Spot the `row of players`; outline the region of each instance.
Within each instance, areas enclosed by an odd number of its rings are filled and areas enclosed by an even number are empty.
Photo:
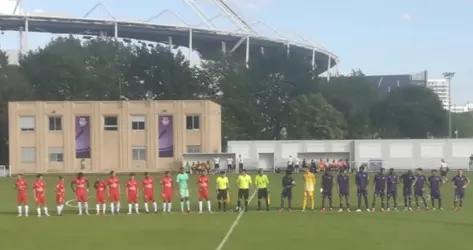
[[[366,211],[374,211],[378,198],[381,202],[381,211],[390,210],[390,200],[394,202],[394,207],[397,211],[397,186],[400,181],[403,187],[404,204],[405,210],[412,210],[412,197],[413,189],[417,207],[419,208],[419,199],[423,202],[424,208],[429,209],[424,194],[425,185],[429,187],[432,201],[432,208],[435,209],[434,202],[438,201],[438,208],[442,210],[440,187],[443,182],[435,169],[428,178],[422,173],[422,169],[417,169],[416,174],[410,171],[398,177],[392,168],[386,176],[383,168],[374,177],[374,191],[371,209],[368,204],[368,189],[369,177],[362,166],[355,176],[358,202],[357,212],[361,212],[362,203],[363,199]],[[254,183],[246,171],[242,170],[236,181],[239,189],[238,193],[237,210],[248,209],[250,186],[256,186],[258,199],[258,209],[261,209],[261,202],[266,203],[266,209],[269,210],[269,178],[260,170],[254,179]],[[106,214],[106,193],[107,187],[111,214],[120,213],[120,180],[112,170],[108,179],[104,180],[98,178],[94,184],[96,191],[96,208],[97,214]],[[78,205],[78,215],[88,214],[88,194],[89,182],[81,172],[71,183],[71,187],[75,194]],[[340,202],[339,211],[350,211],[349,196],[350,179],[346,171],[342,170],[336,177]],[[332,196],[335,176],[328,170],[321,176],[322,212],[328,209],[332,210]],[[140,183],[132,172],[127,182],[125,194],[128,202],[128,214],[132,214],[133,210],[139,215],[138,195]],[[154,212],[158,212],[158,205],[154,198],[154,179],[146,172],[145,176],[141,183],[145,212],[150,213],[149,205],[151,204]],[[49,216],[46,204],[46,184],[42,175],[38,175],[36,180],[33,184],[33,193],[37,207],[37,213],[40,217],[43,209],[45,215]],[[304,175],[304,198],[301,210],[305,211],[309,201],[313,211],[315,207],[315,196],[316,176],[306,168]],[[229,200],[229,180],[223,171],[216,177],[218,209],[225,211]],[[181,200],[181,212],[190,212],[189,190],[188,185],[189,176],[182,168],[176,178],[179,188],[179,193]],[[465,189],[470,182],[460,169],[457,174],[452,180],[455,194],[454,207],[456,211],[462,207]],[[22,175],[18,175],[15,185],[17,191],[18,215],[28,216],[27,183]],[[160,181],[162,189],[161,196],[163,204],[162,212],[171,212],[173,189],[173,179],[167,171]],[[282,180],[281,205],[281,212],[285,208],[284,203],[287,199],[287,208],[292,209],[292,190],[295,184],[291,171],[287,171]],[[203,209],[203,202],[207,201],[207,211],[212,212],[209,196],[209,178],[203,170],[198,178],[199,204],[199,214]],[[58,215],[62,215],[65,202],[65,186],[63,177],[60,177],[55,187],[57,208]]]

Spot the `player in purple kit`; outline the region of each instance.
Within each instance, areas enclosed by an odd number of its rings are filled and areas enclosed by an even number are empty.
[[[350,212],[349,195],[349,177],[346,173],[346,172],[347,171],[342,169],[337,177],[337,181],[339,194],[340,205],[339,212],[343,212],[343,200],[345,200],[345,206],[347,211]]]
[[[326,211],[325,204],[325,200],[327,199],[329,203],[329,207],[330,211],[333,209],[332,206],[332,195],[333,181],[333,177],[329,169],[326,169],[324,174],[322,177],[322,207],[321,212],[325,212]]]
[[[412,188],[415,180],[415,176],[413,175],[412,170],[408,170],[408,172],[400,176],[403,184],[403,188],[404,204],[405,210],[409,210],[412,211]]]
[[[387,211],[390,211],[390,201],[392,198],[394,206],[394,210],[398,211],[397,210],[397,187],[399,179],[397,175],[395,173],[393,168],[392,167],[389,171],[387,178],[386,176],[387,192]]]
[[[458,211],[462,209],[465,192],[465,190],[471,181],[464,175],[463,170],[458,170],[458,174],[454,177],[453,177],[452,181],[454,188],[455,195],[454,204],[454,211]]]
[[[384,168],[381,168],[379,173],[375,175],[374,180],[374,184],[375,190],[373,195],[372,208],[373,213],[376,209],[376,199],[379,198],[381,202],[381,211],[384,212],[385,206],[384,200],[385,196],[386,184],[386,177],[384,173],[385,172]]]
[[[435,200],[438,200],[438,206],[439,210],[443,210],[442,205],[442,201],[440,191],[440,186],[441,186],[443,182],[441,177],[439,176],[438,175],[437,170],[432,170],[432,174],[428,179],[430,189],[432,210],[435,210]]]
[[[419,202],[419,198],[421,198],[423,202],[425,210],[426,209],[428,209],[428,206],[426,200],[424,196],[424,186],[425,188],[427,178],[423,174],[423,172],[421,168],[419,168],[416,170],[416,174],[414,184],[414,194],[416,205],[418,210],[420,209]]]
[[[361,166],[355,177],[355,183],[357,187],[357,191],[358,207],[356,211],[357,212],[362,212],[361,207],[362,197],[364,200],[365,206],[367,211],[370,212],[370,210],[368,204],[368,193],[367,189],[368,187],[369,177],[367,173],[365,171],[365,167]]]

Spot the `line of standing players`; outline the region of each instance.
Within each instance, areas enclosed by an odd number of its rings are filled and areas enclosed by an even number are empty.
[[[143,194],[144,210],[146,213],[153,212],[158,212],[158,205],[154,197],[155,182],[153,177],[148,173],[144,173],[144,177],[141,181],[137,180],[135,174],[131,173],[125,185],[125,193],[128,205],[128,214],[136,213],[140,214],[139,201],[140,192]],[[107,210],[107,200],[109,203],[109,211],[111,215],[120,213],[121,206],[120,201],[121,187],[119,178],[114,171],[111,171],[109,177],[105,179],[98,177],[93,185],[95,191],[96,211],[97,215],[105,214]],[[71,188],[75,195],[79,215],[89,215],[89,207],[88,200],[90,183],[83,173],[79,173],[75,179],[70,183]],[[38,174],[32,186],[33,194],[37,211],[37,216],[41,217],[44,212],[44,216],[50,216],[48,210],[46,199],[46,184],[41,174]],[[22,174],[18,174],[15,184],[17,194],[18,216],[29,216],[28,195],[28,185],[26,180]],[[161,189],[162,207],[162,212],[171,212],[172,208],[172,199],[174,191],[174,181],[169,171],[166,171],[164,175],[160,180]],[[187,184],[190,176],[181,169],[176,178],[179,188],[179,193],[181,201],[181,212],[185,211],[190,212],[189,190]],[[207,201],[208,211],[211,212],[211,204],[208,193],[208,184],[209,178],[203,170],[198,178],[199,196],[199,212],[202,213],[203,201]],[[63,177],[59,176],[55,189],[56,210],[58,215],[62,216],[66,202],[66,185]]]
[[[396,175],[394,169],[390,169],[388,174],[385,174],[385,169],[381,168],[379,172],[375,174],[373,182],[374,190],[372,198],[371,209],[368,200],[368,196],[369,176],[364,167],[360,167],[359,171],[355,174],[355,179],[357,198],[357,212],[362,212],[363,202],[365,211],[371,212],[376,210],[376,202],[379,200],[381,204],[380,209],[382,211],[398,210],[398,185],[402,184],[402,193],[404,201],[404,210],[413,211],[412,201],[414,197],[416,208],[420,210],[422,204],[424,209],[429,209],[426,197],[430,196],[432,209],[436,210],[435,202],[437,201],[437,208],[443,211],[442,202],[441,187],[446,181],[439,175],[437,170],[432,170],[431,175],[427,178],[420,167],[414,172],[410,170],[400,176]],[[462,208],[465,195],[465,190],[471,181],[464,175],[463,170],[458,170],[458,174],[451,180],[454,190],[454,208],[456,211]],[[322,176],[321,193],[322,191],[322,207],[321,211],[332,210],[332,191],[335,178],[328,169]],[[345,210],[350,211],[349,196],[350,192],[349,187],[349,179],[345,171],[341,171],[336,177],[340,201],[339,212]],[[426,193],[426,186],[431,191]],[[325,205],[328,200],[328,207]]]

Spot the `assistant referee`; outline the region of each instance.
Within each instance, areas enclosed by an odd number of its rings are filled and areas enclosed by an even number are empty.
[[[269,211],[269,198],[268,189],[269,181],[268,176],[264,174],[262,169],[258,169],[258,175],[256,175],[255,180],[255,185],[258,191],[257,190],[258,200],[258,210],[261,210],[261,200],[264,200],[266,205],[266,210]]]
[[[216,179],[217,192],[218,208],[219,212],[221,210],[223,205],[223,210],[225,213],[228,199],[229,180],[225,173],[225,171],[221,171],[219,176]]]
[[[245,206],[245,211],[248,211],[248,209],[249,189],[252,183],[252,181],[251,176],[248,175],[245,169],[243,169],[237,179],[237,184],[239,189],[238,192],[237,211],[241,211],[241,201],[243,198]]]

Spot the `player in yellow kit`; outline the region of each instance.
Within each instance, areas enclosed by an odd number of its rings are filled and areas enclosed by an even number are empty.
[[[304,174],[303,179],[304,177],[304,195],[303,200],[302,211],[305,211],[307,206],[308,199],[310,199],[311,209],[314,210],[315,208],[315,192],[316,179],[315,175],[306,168]]]

